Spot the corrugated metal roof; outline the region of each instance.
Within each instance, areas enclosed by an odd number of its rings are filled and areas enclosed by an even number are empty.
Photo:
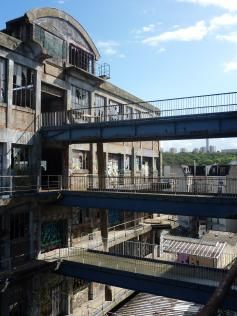
[[[193,303],[174,299],[142,293],[140,293],[128,302],[115,313],[116,316],[175,316],[191,316],[196,315],[201,306]]]
[[[179,253],[191,255],[195,255],[203,257],[214,258],[218,258],[222,253],[226,245],[226,243],[225,242],[213,241],[209,241],[199,240],[192,238],[179,237],[171,236],[164,236],[162,246],[162,248],[164,252],[175,253]]]

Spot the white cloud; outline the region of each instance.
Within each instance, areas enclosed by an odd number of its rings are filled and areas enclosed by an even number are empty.
[[[179,2],[187,2],[196,4],[204,6],[216,6],[221,8],[232,12],[237,11],[237,1],[235,0],[176,0]]]
[[[144,33],[153,32],[155,28],[155,24],[150,24],[147,26],[143,26],[142,30]]]
[[[155,31],[156,27],[162,24],[161,22],[157,22],[159,23],[151,24],[141,27],[140,29],[131,30],[133,31],[130,33],[135,33],[137,35],[142,35],[147,33],[151,33]]]
[[[118,42],[114,41],[99,41],[97,44],[97,46],[105,55],[112,56],[120,58],[124,58],[127,57],[123,54],[119,52],[119,48],[120,44]]]
[[[228,72],[237,71],[237,61],[232,61],[224,63],[224,72]]]
[[[210,21],[209,31],[210,30],[216,30],[220,28],[221,27],[237,25],[237,15],[225,14],[221,15],[214,18]]]
[[[162,47],[162,49],[161,47],[158,51],[158,53],[163,53],[167,50],[166,49]]]
[[[142,42],[145,44],[152,46],[156,46],[163,42],[174,41],[186,41],[184,42],[193,41],[197,41],[201,40],[207,35],[208,31],[208,29],[204,21],[199,21],[193,26],[192,26],[185,28],[181,28],[174,30],[176,31],[165,32],[160,34],[156,36],[150,37],[145,38]]]
[[[224,41],[232,42],[233,43],[237,43],[237,33],[231,33],[227,35],[218,35],[217,34],[216,39]]]

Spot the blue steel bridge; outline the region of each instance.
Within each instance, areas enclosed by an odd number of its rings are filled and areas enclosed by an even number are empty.
[[[84,108],[73,110],[43,113],[39,120],[39,124],[43,138],[53,142],[57,141],[75,143],[86,143],[107,142],[130,141],[159,140],[172,140],[229,137],[237,137],[237,92],[229,92],[231,93],[214,94],[180,98],[151,101],[128,104],[111,105],[103,107],[98,107]],[[143,106],[144,110],[136,108],[139,104],[139,108]]]
[[[44,260],[51,262],[57,260],[56,272],[63,275],[83,279],[94,282],[102,283],[132,290],[142,292],[190,301],[200,304],[205,304],[221,280],[227,276],[229,269],[213,268],[181,264],[175,262],[160,260],[143,258],[139,258],[123,255],[113,254],[95,250],[85,249],[72,247],[67,249],[62,249],[52,255],[45,254]],[[236,283],[234,280],[222,305],[223,308],[237,311],[237,290]]]

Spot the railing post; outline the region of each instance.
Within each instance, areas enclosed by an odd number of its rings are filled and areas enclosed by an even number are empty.
[[[9,181],[10,179],[9,184],[9,193],[11,197],[13,193],[13,176],[10,176],[10,177]]]
[[[39,192],[41,188],[41,177],[39,174],[37,177],[37,192]]]
[[[63,186],[62,175],[59,175],[59,188],[62,192]]]

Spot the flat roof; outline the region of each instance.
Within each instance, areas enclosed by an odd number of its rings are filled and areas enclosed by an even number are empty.
[[[163,237],[163,243],[162,247],[164,252],[185,254],[190,255],[194,255],[202,257],[213,258],[217,258],[222,254],[224,247],[225,249],[226,244],[225,242],[213,241],[206,241],[202,239],[200,239],[181,237],[167,235]]]

